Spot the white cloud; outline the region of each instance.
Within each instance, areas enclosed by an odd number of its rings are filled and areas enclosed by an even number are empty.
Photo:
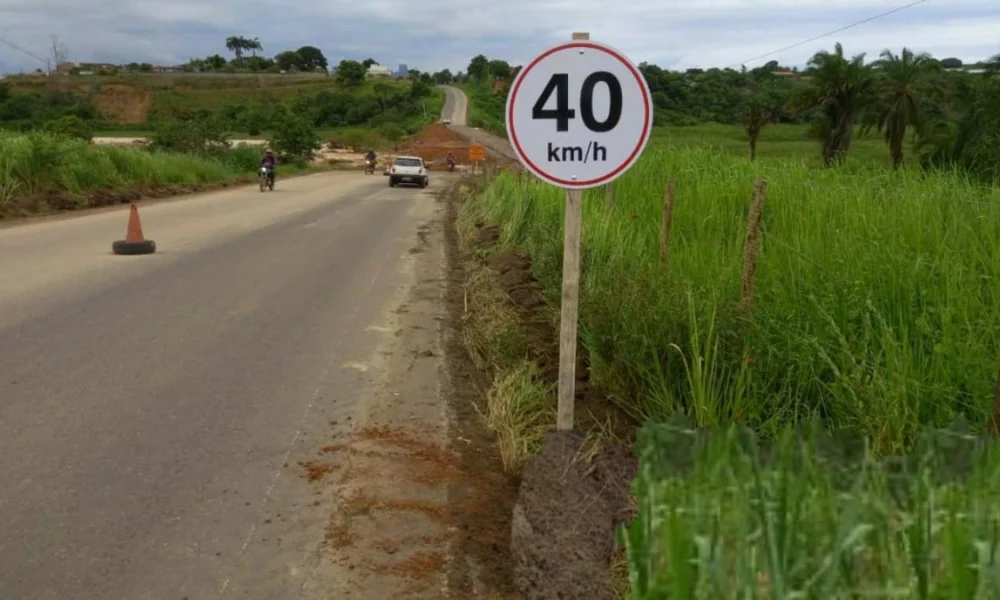
[[[331,60],[372,57],[390,66],[402,62],[421,69],[463,69],[475,53],[522,63],[543,48],[566,39],[573,30],[591,31],[593,39],[616,46],[637,62],[647,61],[671,68],[730,66],[897,7],[906,0],[709,0],[633,0],[629,2],[602,0],[470,0],[452,4],[437,0],[358,0],[242,0],[197,0],[92,0],[84,5],[64,0],[0,0],[4,24],[0,36],[38,56],[48,55],[49,35],[57,34],[77,61],[181,63],[192,57],[225,52],[224,38],[234,34],[260,38],[268,55],[307,44],[321,47]],[[995,0],[966,0],[944,4],[932,0],[856,28],[748,63],[749,67],[773,59],[785,64],[803,65],[816,50],[830,48],[840,40],[849,54],[865,52],[873,57],[886,47],[898,51],[903,45],[941,57],[956,56],[970,62],[1000,53],[1000,8]],[[9,46],[0,44],[0,71],[30,70],[44,65]]]

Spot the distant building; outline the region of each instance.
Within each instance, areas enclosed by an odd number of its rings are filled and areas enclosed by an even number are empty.
[[[376,64],[372,64],[367,71],[367,76],[370,78],[387,78],[392,76],[393,74],[391,69],[387,67],[380,65]]]
[[[407,64],[400,64],[399,67],[397,74],[396,72],[397,77],[402,78],[407,78],[409,75],[409,70]]]
[[[82,70],[90,70],[94,71],[117,70],[117,65],[109,63],[88,63],[81,62],[76,67]]]

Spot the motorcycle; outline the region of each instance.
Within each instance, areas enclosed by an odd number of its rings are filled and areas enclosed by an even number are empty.
[[[261,167],[259,174],[259,184],[260,192],[264,192],[265,189],[274,190],[274,170],[267,167]]]
[[[449,172],[453,172],[456,164],[456,161],[453,159],[449,159],[447,160],[448,170]]]
[[[374,174],[375,170],[375,161],[366,158],[365,175]]]

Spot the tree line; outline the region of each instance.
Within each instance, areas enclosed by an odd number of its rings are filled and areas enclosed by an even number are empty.
[[[758,138],[763,128],[775,123],[808,124],[807,135],[817,140],[824,165],[833,166],[843,163],[857,134],[876,133],[884,138],[890,164],[896,168],[910,161],[923,166],[960,167],[990,182],[1000,179],[1000,54],[970,70],[957,58],[940,59],[905,48],[897,53],[887,49],[870,62],[864,53],[848,56],[839,42],[832,51],[820,50],[810,58],[805,69],[782,67],[775,60],[755,69],[691,69],[676,72],[647,63],[638,65],[651,91],[657,125],[683,126],[709,122],[741,126],[746,132],[751,160],[755,159]],[[509,83],[521,68],[480,55],[471,60],[465,73],[457,74],[450,80],[469,84],[478,108],[489,113],[489,121],[502,124],[505,88],[497,82]],[[906,137],[909,133],[915,141],[915,156],[905,157]]]
[[[259,73],[274,72],[327,72],[329,63],[327,58],[319,48],[309,45],[305,45],[297,49],[280,51],[272,57],[263,56],[263,45],[258,37],[251,38],[244,36],[230,36],[225,39],[225,48],[232,56],[231,60],[218,53],[202,58],[191,59],[179,68],[183,71],[206,72],[255,72]]]

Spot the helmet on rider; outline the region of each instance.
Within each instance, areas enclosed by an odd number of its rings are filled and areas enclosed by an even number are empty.
[[[265,150],[265,155],[273,155],[273,153],[272,149],[269,148]]]

